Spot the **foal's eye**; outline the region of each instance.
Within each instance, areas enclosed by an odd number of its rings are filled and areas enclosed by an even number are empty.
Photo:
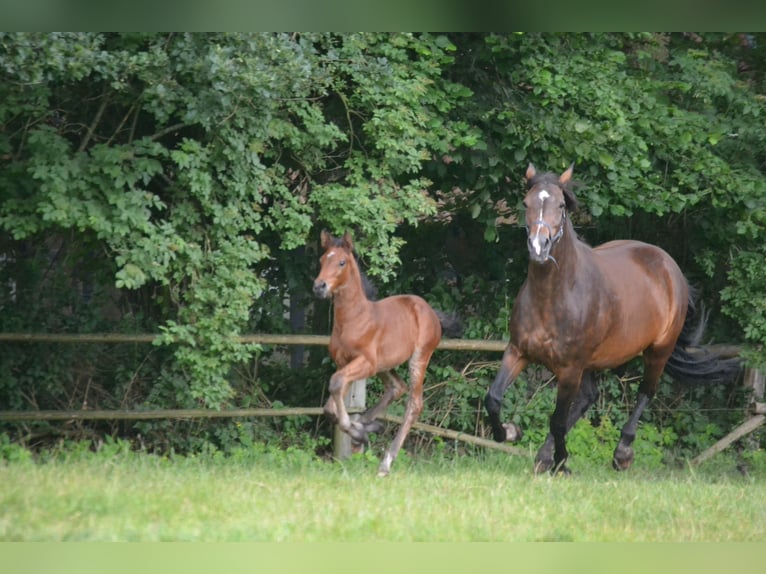
[[[566,204],[564,203],[566,202],[561,202],[563,203],[560,203],[559,207],[560,209],[564,209]]]

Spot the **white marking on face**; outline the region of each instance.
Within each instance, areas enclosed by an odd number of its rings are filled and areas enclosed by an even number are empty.
[[[539,192],[538,196],[541,202],[541,204],[539,220],[542,221],[543,219],[544,203],[547,198],[551,197],[548,191],[544,189]]]
[[[326,257],[329,259],[333,257],[336,253],[333,251],[329,252]]]
[[[551,197],[550,193],[544,189],[538,193],[538,197],[541,203],[540,212],[539,216],[538,221],[543,221],[544,209],[544,203],[547,198]],[[540,234],[540,226],[538,226],[537,230],[533,239],[532,244],[534,248],[537,255],[541,255]]]

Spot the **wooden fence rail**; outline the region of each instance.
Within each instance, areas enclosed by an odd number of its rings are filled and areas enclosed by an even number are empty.
[[[0,333],[0,342],[59,343],[77,344],[84,343],[116,344],[133,343],[151,343],[160,336],[153,334],[52,334],[30,333]],[[244,344],[251,343],[273,345],[295,345],[328,346],[330,337],[323,335],[299,335],[251,334],[234,337],[234,340]],[[443,350],[503,352],[507,345],[507,341],[493,340],[452,339],[443,339],[437,348]]]
[[[213,418],[240,417],[273,417],[306,415],[315,416],[324,414],[321,407],[271,409],[261,408],[216,410],[206,409],[177,409],[137,411],[114,411],[92,410],[64,411],[0,411],[0,421],[10,422],[52,420],[127,420]],[[60,334],[38,333],[0,333],[0,342],[32,343],[99,344],[153,343],[159,336],[154,334]],[[760,378],[760,382],[753,386],[755,402],[750,407],[752,417],[693,460],[692,464],[698,464],[724,449],[730,444],[766,424],[766,403],[757,402],[763,398],[763,375],[754,370],[748,370],[746,377]],[[234,337],[235,341],[246,344],[328,346],[330,336],[318,335],[300,335],[251,334]],[[440,436],[520,455],[529,455],[524,450],[479,437],[417,422],[412,427]],[[505,340],[442,339],[437,349],[445,350],[503,352],[508,344]],[[736,357],[741,353],[741,347],[734,345],[712,345],[707,348],[721,357]],[[381,418],[401,424],[401,417],[386,414]],[[349,413],[362,412],[363,408],[351,407]]]
[[[300,407],[275,409],[261,408],[216,410],[208,409],[175,409],[136,411],[76,410],[72,411],[0,411],[0,421],[13,422],[32,421],[111,420],[185,419],[202,418],[265,417],[298,416],[303,415],[316,416],[324,414],[321,407]],[[0,342],[34,343],[93,344],[128,344],[133,343],[146,344],[153,343],[158,336],[154,334],[61,334],[39,333],[0,333]],[[527,456],[528,452],[515,447],[472,435],[415,421],[413,428],[435,435],[502,451],[506,453]],[[330,336],[314,335],[295,335],[252,334],[235,337],[236,341],[245,344],[328,346]],[[442,339],[438,348],[446,350],[503,352],[508,342],[495,340]],[[335,433],[334,450],[340,459],[351,453],[346,435]],[[401,417],[385,413],[381,418],[399,424],[403,421]],[[349,413],[363,412],[364,408],[351,407]]]

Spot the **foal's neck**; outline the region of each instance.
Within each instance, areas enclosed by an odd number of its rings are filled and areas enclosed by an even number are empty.
[[[361,313],[367,312],[371,304],[364,291],[362,280],[361,273],[355,262],[349,262],[352,266],[349,270],[350,276],[341,289],[337,290],[334,297],[334,313],[335,321],[341,321],[347,318],[352,318]]]

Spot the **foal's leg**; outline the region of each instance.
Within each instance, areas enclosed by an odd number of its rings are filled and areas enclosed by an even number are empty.
[[[354,381],[370,377],[375,374],[375,368],[363,357],[357,357],[333,374],[330,380],[329,391],[331,396],[324,408],[325,414],[330,418],[335,420],[342,431],[347,433],[354,441],[365,444],[369,441],[363,426],[360,422],[351,420],[345,407],[344,398],[348,390],[349,385]]]
[[[669,353],[658,354],[656,350],[650,348],[645,350],[643,355],[644,363],[644,375],[638,390],[637,402],[635,407],[621,431],[621,438],[614,452],[612,464],[615,470],[625,470],[630,467],[634,459],[634,452],[631,446],[635,438],[638,422],[644,410],[656,393],[660,376],[669,357]]]
[[[398,374],[392,371],[384,371],[378,374],[384,382],[384,392],[379,402],[361,415],[360,420],[364,427],[367,433],[380,432],[384,426],[381,422],[376,420],[379,416],[383,414],[391,403],[399,398],[405,393],[407,388],[405,384]]]
[[[423,383],[427,366],[433,350],[416,349],[409,362],[410,389],[403,421],[396,435],[384,455],[378,470],[378,476],[385,476],[389,474],[392,465],[412,425],[416,421],[423,409]]]
[[[527,360],[523,358],[518,348],[509,343],[504,353],[501,363],[501,367],[485,398],[485,406],[493,431],[493,437],[496,442],[503,442],[510,440],[516,440],[520,434],[520,429],[512,423],[502,424],[500,417],[503,397],[508,387],[518,375],[527,365]]]
[[[589,371],[584,371],[580,389],[571,405],[566,424],[566,434],[597,400],[599,395],[599,391],[595,377],[593,373]],[[554,465],[554,436],[549,432],[543,445],[538,452],[535,459],[535,473],[541,473],[550,470]]]

